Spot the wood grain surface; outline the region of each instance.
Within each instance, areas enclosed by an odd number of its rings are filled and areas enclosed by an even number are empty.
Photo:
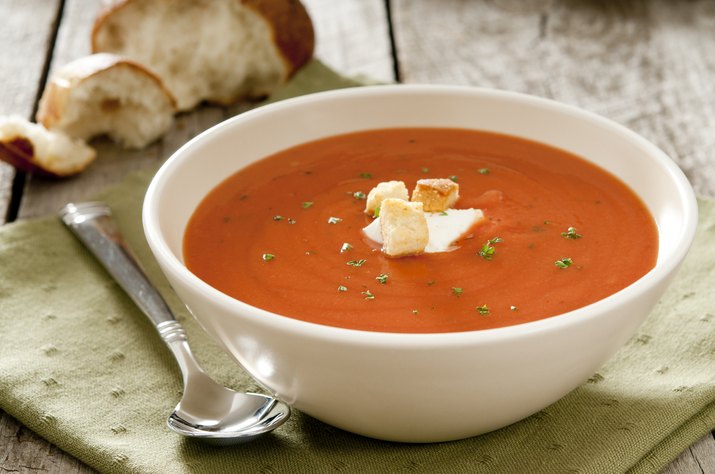
[[[30,118],[34,113],[36,100],[44,85],[47,64],[60,11],[60,0],[29,0],[20,8],[15,8],[13,0],[1,0],[0,5],[0,18],[3,18],[3,26],[0,30],[0,45],[4,45],[0,54],[0,115],[18,115],[24,118]],[[12,199],[13,183],[16,173],[12,167],[0,161],[0,224],[4,223]]]
[[[440,2],[395,0],[393,17],[397,52],[403,81],[456,84],[501,88],[544,96],[585,108],[623,124],[654,142],[680,165],[699,194],[715,197],[715,159],[712,152],[715,138],[715,5],[712,1],[673,2],[668,0],[622,1],[616,2],[535,0],[531,1],[476,2],[469,0],[444,0]],[[425,28],[425,18],[437,27]]]
[[[303,0],[314,22],[317,39],[317,56],[336,70],[346,75],[361,75],[385,82],[464,84],[514,90],[552,98],[591,110],[633,129],[658,145],[681,166],[700,195],[715,196],[715,29],[715,1],[628,0],[624,1],[568,0]],[[31,119],[47,73],[89,52],[89,31],[99,0],[0,0],[0,18],[5,19],[0,34],[0,115],[16,114]],[[136,170],[156,167],[186,141],[212,125],[250,106],[244,104],[229,108],[205,107],[177,116],[173,127],[164,139],[142,151],[125,152],[103,138],[93,141],[100,157],[88,170],[71,180],[51,181],[16,174],[12,168],[0,162],[0,224],[7,217],[28,218],[53,213],[67,201],[84,199]],[[0,472],[90,473],[94,470],[40,438],[0,410]],[[664,473],[715,473],[715,440],[709,434],[680,455]]]

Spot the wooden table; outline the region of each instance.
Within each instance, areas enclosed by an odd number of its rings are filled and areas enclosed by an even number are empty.
[[[581,0],[305,0],[317,31],[317,56],[336,70],[347,75],[362,74],[381,81],[462,84],[502,88],[549,97],[597,112],[638,132],[658,145],[681,166],[700,195],[715,195],[715,2],[707,0],[680,1],[658,0],[602,1]],[[89,52],[89,33],[99,0],[0,0],[0,46],[0,115],[15,114],[32,119],[47,77],[55,68]],[[102,139],[95,141],[100,159],[77,178],[54,182],[16,172],[12,167],[0,163],[0,223],[53,213],[66,201],[84,199],[135,170],[156,166],[193,135],[237,112],[237,108],[204,107],[178,117],[175,126],[162,141],[143,151],[127,152]],[[39,437],[0,410],[0,472],[94,472],[90,468]],[[685,451],[664,471],[670,473],[715,473],[715,441],[711,433]]]

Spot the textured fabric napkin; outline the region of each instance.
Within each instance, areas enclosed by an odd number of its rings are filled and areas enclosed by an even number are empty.
[[[384,442],[352,435],[295,412],[285,426],[253,443],[230,447],[212,447],[184,439],[165,428],[165,419],[181,396],[181,379],[175,363],[150,324],[112,280],[54,216],[0,227],[0,407],[53,443],[102,472],[147,472],[151,473],[228,472],[572,472],[576,473],[657,472],[680,452],[715,427],[715,308],[709,295],[715,281],[715,202],[701,200],[699,233],[691,253],[667,294],[630,342],[583,385],[553,405],[527,419],[492,433],[451,443],[412,445]],[[144,242],[140,218],[142,199],[151,174],[135,175],[99,197],[111,205],[121,230],[186,327],[193,349],[209,373],[218,380],[240,390],[259,390],[249,377],[209,340],[173,295]],[[355,85],[318,63],[312,63],[280,94],[281,98],[315,90]]]

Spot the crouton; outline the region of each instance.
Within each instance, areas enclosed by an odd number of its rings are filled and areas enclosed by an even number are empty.
[[[377,208],[381,207],[381,203],[384,199],[391,198],[401,199],[407,201],[409,200],[409,195],[405,184],[401,181],[391,181],[387,182],[381,182],[369,192],[366,201],[365,213],[372,215],[374,215]]]
[[[417,202],[422,202],[424,207],[424,212],[440,212],[450,208],[455,204],[459,197],[459,185],[455,182],[449,179],[419,179],[417,183],[412,195],[412,201]]]
[[[429,232],[422,202],[412,202],[395,198],[387,198],[382,201],[380,208],[380,227],[383,244],[382,250],[387,256],[398,257],[422,254],[429,240]]]

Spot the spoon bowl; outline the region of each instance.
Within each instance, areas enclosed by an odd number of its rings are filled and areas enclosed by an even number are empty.
[[[163,340],[175,356],[182,374],[184,385],[184,394],[167,421],[168,427],[179,434],[219,445],[227,445],[247,442],[282,425],[290,415],[290,407],[272,397],[260,394],[236,392],[217,383],[204,372],[191,352],[185,332],[161,296],[148,279],[124,241],[112,219],[109,207],[99,201],[66,205],[59,213],[64,223],[95,256],[108,272],[152,322]]]
[[[185,391],[183,397],[167,420],[168,427],[179,434],[192,438],[200,439],[218,445],[236,444],[248,441],[275,428],[286,420],[290,413],[288,407],[270,396],[252,393],[240,393],[219,385],[204,374],[185,386],[194,389]],[[205,400],[212,400],[212,404],[207,404]]]

